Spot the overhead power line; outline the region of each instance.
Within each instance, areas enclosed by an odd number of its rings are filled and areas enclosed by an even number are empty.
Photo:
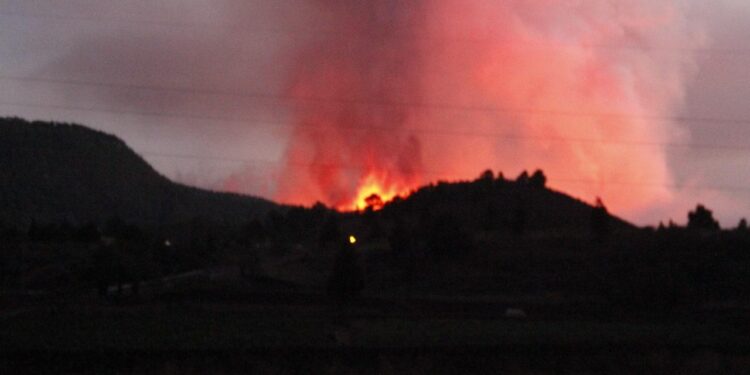
[[[495,106],[480,106],[445,103],[435,103],[377,100],[370,99],[301,96],[273,93],[247,92],[237,92],[225,90],[183,87],[178,87],[78,80],[0,75],[0,80],[23,82],[30,82],[117,89],[140,90],[176,93],[188,95],[197,95],[278,101],[287,102],[291,101],[317,104],[324,103],[344,105],[354,105],[384,107],[404,107],[415,109],[475,112],[527,114],[534,115],[585,118],[600,118],[635,119],[668,122],[729,124],[750,124],[750,119],[733,119],[710,117],[678,116],[669,116],[646,114],[634,114],[610,112],[588,112],[552,109],[499,107]]]
[[[340,39],[356,39],[386,37],[399,37],[426,40],[435,42],[476,43],[499,43],[494,38],[466,35],[451,35],[437,36],[422,32],[415,31],[407,25],[377,33],[365,33],[361,32],[345,33],[339,31],[322,29],[298,29],[282,28],[248,29],[248,25],[240,24],[222,24],[214,22],[190,22],[163,20],[126,19],[113,17],[89,17],[77,15],[46,14],[8,11],[0,11],[0,17],[9,18],[32,19],[61,22],[83,22],[101,25],[132,25],[163,28],[201,30],[207,27],[214,27],[226,30],[242,30],[249,34],[269,35],[281,35],[287,37],[296,37],[308,39],[312,37],[322,37]],[[743,57],[750,57],[750,49],[744,48],[688,47],[633,45],[592,44],[566,44],[561,42],[547,43],[539,46],[519,43],[513,43],[506,41],[505,44],[511,44],[518,48],[535,49],[549,49],[588,48],[592,49],[642,51],[665,53],[693,53]]]
[[[266,164],[299,168],[311,168],[352,170],[357,171],[368,169],[363,165],[336,163],[274,160],[255,158],[239,158],[170,153],[143,151],[138,151],[139,154],[150,157],[179,159],[223,161],[241,163]],[[610,187],[614,186],[624,188],[655,189],[666,189],[696,191],[721,191],[750,192],[750,186],[722,185],[718,186],[696,185],[681,185],[673,184],[667,185],[636,182],[620,181],[610,181],[604,182],[600,181],[575,178],[551,178],[550,182],[579,184],[590,185],[595,185],[605,187]],[[414,171],[418,173],[446,178],[450,178],[449,173],[442,171],[419,168]]]
[[[347,125],[343,125],[332,127],[323,127],[315,125],[296,124],[285,121],[273,121],[261,119],[193,114],[139,111],[89,107],[80,107],[65,105],[12,102],[0,101],[0,105],[40,109],[51,109],[68,111],[149,117],[164,118],[175,118],[236,123],[244,123],[276,129],[280,127],[301,129],[322,132],[346,131],[351,132],[392,132],[396,131],[413,134],[435,135],[465,137],[492,138],[496,140],[517,141],[551,142],[605,144],[632,147],[662,147],[738,151],[750,151],[750,146],[716,144],[659,142],[636,140],[620,140],[577,137],[549,136],[510,135],[502,132],[462,130],[453,130],[430,128],[399,128],[391,126],[375,126],[359,127]],[[750,121],[746,121],[741,124],[750,124]]]
[[[280,167],[331,169],[358,171],[367,170],[369,166],[349,163],[331,162],[319,162],[295,160],[277,160],[248,157],[234,157],[162,152],[138,149],[132,150],[143,157],[158,158],[237,163],[242,164],[262,164]],[[750,192],[750,186],[730,185],[719,185],[713,186],[701,185],[658,184],[627,181],[605,181],[566,177],[549,179],[551,183],[569,183],[587,185],[593,185],[604,188],[610,188],[667,189],[689,191],[713,191]],[[440,170],[419,167],[412,169],[413,174],[432,176],[432,182],[447,181],[456,181],[455,174]],[[20,146],[26,149],[34,149],[34,146]],[[383,168],[388,169],[388,165]]]

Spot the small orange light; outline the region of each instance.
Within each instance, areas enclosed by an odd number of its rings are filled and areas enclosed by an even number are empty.
[[[350,235],[349,238],[349,243],[351,244],[355,244],[357,242],[357,238],[353,235]]]

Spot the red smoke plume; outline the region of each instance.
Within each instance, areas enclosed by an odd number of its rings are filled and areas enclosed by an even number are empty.
[[[470,178],[487,168],[514,173],[526,168],[543,168],[553,186],[588,200],[601,195],[610,208],[629,215],[671,198],[671,181],[664,144],[680,138],[680,129],[669,119],[682,101],[686,78],[693,68],[693,58],[687,53],[700,39],[690,32],[678,1],[611,1],[369,0],[315,0],[319,12],[310,23],[321,29],[313,43],[297,54],[289,76],[288,95],[294,98],[293,125],[286,156],[287,166],[278,185],[277,198],[284,202],[308,204],[318,200],[339,208],[354,208],[374,192],[386,200],[432,180]]]

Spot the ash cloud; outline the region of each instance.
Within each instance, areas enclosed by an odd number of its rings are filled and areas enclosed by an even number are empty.
[[[289,93],[294,96],[334,99],[323,104],[302,105],[294,111],[295,128],[286,157],[292,161],[283,176],[293,176],[287,189],[283,180],[279,197],[285,201],[308,202],[318,199],[336,205],[351,199],[359,185],[371,174],[385,175],[383,184],[417,185],[439,177],[451,179],[472,177],[484,167],[513,171],[534,165],[546,170],[557,187],[582,197],[602,196],[616,211],[631,214],[673,199],[666,147],[660,145],[681,139],[681,128],[670,120],[684,99],[686,84],[696,66],[692,55],[661,53],[664,48],[690,49],[702,45],[701,35],[692,31],[680,2],[633,1],[624,6],[618,2],[538,1],[408,1],[385,0],[362,2],[316,0],[325,15],[332,35],[298,53],[298,65],[291,69]],[[407,174],[394,167],[408,137],[416,139],[421,155]],[[622,189],[622,184],[643,184],[659,188],[635,192]],[[297,160],[313,160],[315,165],[301,172]],[[627,147],[637,142],[650,143],[653,147]],[[356,168],[335,165],[352,162]]]
[[[315,98],[310,100],[301,99],[294,108],[294,128],[286,155],[287,167],[280,182],[278,195],[281,200],[302,203],[319,200],[339,208],[351,204],[359,188],[368,178],[376,180],[384,190],[393,189],[400,191],[414,187],[421,182],[421,147],[418,135],[409,128],[419,129],[418,117],[411,105],[422,101],[424,61],[422,40],[411,35],[410,27],[422,27],[429,2],[388,0],[361,2],[322,0],[316,2],[331,18],[326,23],[329,31],[317,42],[301,50],[290,70],[288,92],[294,98]]]
[[[672,212],[684,212],[694,204],[692,193],[669,188],[676,184],[710,185],[700,175],[723,178],[717,185],[735,185],[730,169],[712,162],[733,156],[722,154],[706,160],[691,149],[679,154],[660,144],[687,142],[692,132],[700,144],[716,142],[714,125],[676,123],[668,119],[680,116],[748,117],[729,85],[719,86],[712,71],[743,71],[742,60],[697,56],[691,51],[706,46],[701,17],[711,17],[713,29],[739,24],[742,4],[727,0],[714,7],[689,1],[584,2],[580,1],[358,1],[306,0],[277,2],[224,0],[150,4],[131,2],[114,4],[81,0],[51,7],[23,1],[5,1],[3,10],[122,21],[113,23],[48,20],[4,22],[3,30],[22,30],[17,40],[25,46],[43,46],[37,40],[55,36],[56,46],[26,54],[17,61],[43,61],[41,65],[14,66],[5,53],[4,72],[17,71],[32,76],[138,85],[194,88],[233,93],[269,93],[279,100],[117,88],[35,84],[33,88],[19,86],[15,94],[69,105],[189,115],[171,118],[37,111],[34,116],[79,121],[114,132],[141,148],[243,159],[282,160],[278,163],[218,163],[211,161],[150,159],[159,169],[205,187],[224,188],[299,203],[346,201],[368,173],[400,188],[443,179],[471,178],[487,167],[513,175],[526,168],[544,168],[553,186],[590,201],[601,195],[611,210],[642,222],[656,222]],[[191,118],[192,114],[236,119],[222,122]],[[721,35],[731,48],[746,36]],[[717,96],[730,113],[712,113]],[[698,63],[709,67],[690,85]],[[618,141],[644,141],[654,146],[629,146]],[[736,204],[727,204],[733,221],[740,210]],[[720,129],[733,141],[737,128]],[[624,114],[629,116],[584,116],[598,113]]]

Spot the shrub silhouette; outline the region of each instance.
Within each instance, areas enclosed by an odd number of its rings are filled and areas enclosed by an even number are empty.
[[[532,187],[537,188],[544,188],[546,185],[547,179],[544,173],[540,170],[536,170],[533,174],[528,180],[528,184]]]
[[[739,222],[737,228],[738,231],[743,231],[743,232],[748,230],[748,226],[747,222],[745,218],[742,218]]]
[[[490,169],[488,169],[481,173],[481,174],[478,179],[478,181],[493,181],[494,179],[494,172]]]
[[[688,228],[694,230],[703,230],[716,231],[720,229],[719,223],[714,219],[712,211],[708,209],[704,206],[700,204],[698,204],[695,210],[688,213]]]
[[[384,202],[381,197],[377,194],[374,193],[366,198],[365,197],[365,202],[367,206],[367,210],[376,210],[381,208],[384,206]]]
[[[594,235],[599,238],[602,238],[608,235],[610,231],[610,216],[608,212],[601,199],[597,197],[596,203],[591,212],[591,230]]]
[[[520,184],[528,184],[530,178],[527,171],[524,170],[516,179],[516,182]]]

